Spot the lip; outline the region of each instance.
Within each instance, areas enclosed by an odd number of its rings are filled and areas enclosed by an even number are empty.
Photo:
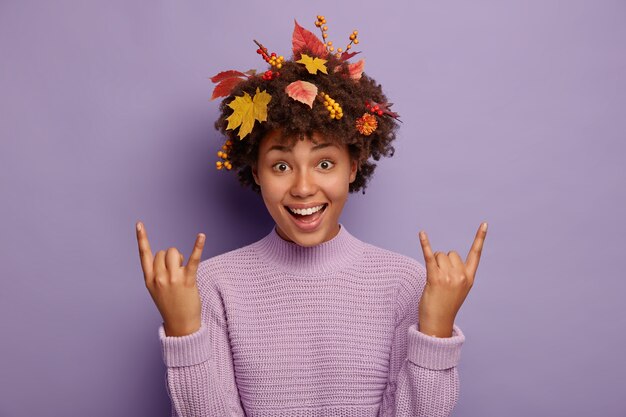
[[[298,204],[288,204],[284,206],[286,207],[296,209],[306,209],[319,206],[322,205],[327,205],[327,203],[319,202],[321,203]]]
[[[328,205],[326,202],[321,204],[306,204],[290,205],[287,207],[302,209],[324,205],[324,206],[321,210],[321,214],[315,220],[307,222],[301,220],[297,218],[290,213],[288,209],[286,209],[287,215],[298,229],[303,232],[311,232],[316,230],[319,226],[323,220],[325,215],[326,209]]]

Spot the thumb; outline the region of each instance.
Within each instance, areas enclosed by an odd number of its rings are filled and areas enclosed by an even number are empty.
[[[200,263],[206,237],[203,233],[199,233],[197,237],[191,254],[186,268],[191,272],[193,272],[194,277]]]
[[[437,263],[431,248],[430,243],[428,237],[424,231],[420,231],[419,235],[425,263],[427,271],[433,270],[437,267]]]

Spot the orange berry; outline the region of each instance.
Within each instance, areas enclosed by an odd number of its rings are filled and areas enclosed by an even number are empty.
[[[323,26],[322,30],[323,28],[323,31],[327,31],[328,29],[328,27],[327,26]]]
[[[354,44],[358,44],[359,42],[358,38],[357,40],[356,38],[354,41]]]

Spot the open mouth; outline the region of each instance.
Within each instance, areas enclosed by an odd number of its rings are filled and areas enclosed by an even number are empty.
[[[286,210],[296,219],[300,221],[306,222],[310,222],[314,221],[321,216],[321,215],[325,210],[328,204],[325,203],[321,205],[309,208],[303,209],[298,209],[292,208],[285,206]]]

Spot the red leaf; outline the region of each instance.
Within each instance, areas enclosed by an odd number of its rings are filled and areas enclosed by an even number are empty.
[[[224,97],[229,95],[233,88],[243,80],[243,78],[235,77],[231,77],[225,79],[218,84],[215,88],[212,95],[211,100],[213,100],[219,97]]]
[[[360,53],[360,51],[356,52],[344,52],[342,53],[340,58],[342,61],[346,61],[353,57],[354,56]]]
[[[243,73],[235,70],[227,70],[229,71],[224,71],[219,73],[211,78],[212,83],[218,83],[228,78],[235,77],[243,77],[247,75]]]
[[[287,95],[293,99],[301,102],[308,105],[312,108],[313,103],[317,95],[318,89],[314,84],[304,81],[299,80],[289,84],[285,89]]]
[[[369,103],[371,107],[372,108],[376,106],[378,106],[378,107],[382,113],[391,117],[395,119],[400,122],[402,122],[399,118],[399,117],[398,113],[391,111],[390,108],[393,104],[388,102],[382,103],[378,103],[374,101],[370,101]]]
[[[323,58],[327,56],[328,52],[322,41],[314,34],[306,29],[300,26],[294,18],[295,25],[292,38],[292,46],[294,58],[299,58],[299,53],[303,51],[312,53],[314,56]]]
[[[365,61],[362,59],[357,62],[348,64],[348,70],[350,78],[357,80],[360,79],[363,71]]]

